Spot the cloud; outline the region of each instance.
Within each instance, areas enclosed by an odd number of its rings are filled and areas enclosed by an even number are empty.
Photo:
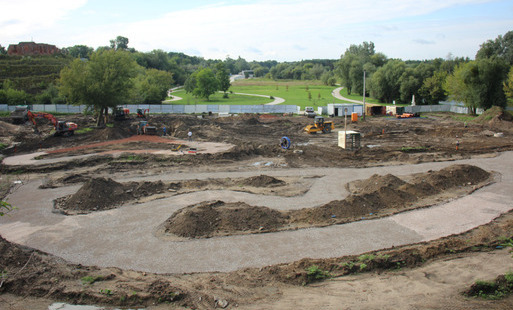
[[[94,23],[70,23],[63,27],[65,19],[71,11],[85,4],[85,0],[79,2],[51,0],[46,2],[19,0],[24,4],[16,8],[39,4],[39,9],[30,10],[36,13],[24,17],[22,13],[5,16],[0,12],[0,33],[7,33],[8,21],[21,20],[21,24],[11,26],[18,29],[18,36],[31,34],[34,29],[46,29],[40,33],[48,42],[62,46],[84,44],[95,47],[108,45],[109,40],[119,35],[129,38],[129,46],[141,51],[157,49],[182,52],[213,59],[224,59],[228,55],[244,57],[248,60],[293,60],[317,58],[338,58],[350,44],[359,44],[364,41],[374,41],[377,50],[393,57],[415,58],[416,53],[420,58],[443,47],[445,55],[457,41],[454,28],[462,27],[462,16],[453,16],[473,5],[490,2],[491,0],[390,0],[377,1],[371,0],[276,0],[212,1],[207,5],[184,10],[165,10],[168,5],[155,9],[152,18],[139,19],[135,15],[129,20],[108,18],[110,11],[101,11],[102,7],[89,5],[84,7],[82,15],[95,10]],[[125,5],[141,5],[130,1]],[[491,39],[502,32],[487,36]],[[468,29],[457,31],[459,36]],[[61,21],[60,27],[55,27],[57,21]],[[466,35],[470,44],[472,36]],[[472,18],[463,16],[469,22]],[[483,41],[477,41],[476,46]],[[424,48],[418,48],[421,43]]]
[[[58,21],[66,17],[70,11],[76,10],[86,4],[87,0],[47,0],[43,1],[37,0],[0,0],[0,33],[2,33],[4,38],[11,38],[19,36],[27,36],[34,32],[50,28],[55,25]]]
[[[426,45],[435,44],[435,41],[428,40],[422,39],[416,39],[412,41],[419,44]]]

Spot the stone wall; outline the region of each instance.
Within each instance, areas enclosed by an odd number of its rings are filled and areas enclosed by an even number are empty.
[[[61,52],[55,45],[46,44],[31,42],[21,42],[18,44],[13,44],[9,45],[8,50],[8,55],[16,55],[20,56],[33,55],[51,55],[56,54]]]

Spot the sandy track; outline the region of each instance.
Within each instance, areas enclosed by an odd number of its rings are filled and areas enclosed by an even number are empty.
[[[233,177],[248,177],[264,173],[268,175],[323,176],[314,180],[313,188],[303,196],[285,198],[227,191],[207,191],[183,195],[86,215],[66,216],[52,213],[52,199],[76,192],[79,186],[42,190],[37,188],[42,180],[33,180],[8,197],[10,202],[19,209],[10,216],[0,219],[0,234],[9,240],[54,254],[72,262],[86,265],[109,266],[160,273],[173,273],[215,271],[229,271],[247,267],[256,267],[297,260],[305,257],[324,258],[358,254],[368,251],[417,242],[426,241],[461,232],[489,222],[499,215],[512,209],[513,187],[513,152],[506,152],[495,158],[478,158],[464,161],[429,163],[406,166],[392,166],[373,168],[285,169],[281,170],[205,173],[169,174],[137,177],[131,180],[169,180],[189,178],[199,179]],[[403,175],[430,170],[437,170],[455,163],[464,163],[476,165],[484,169],[502,172],[502,178],[496,183],[475,192],[471,195],[439,206],[407,212],[386,218],[321,228],[315,228],[264,234],[237,236],[175,242],[162,240],[154,236],[157,226],[163,222],[175,211],[190,204],[207,200],[242,201],[252,205],[267,206],[278,209],[294,209],[319,205],[334,199],[342,199],[347,193],[339,190],[347,182],[368,177],[375,173]]]

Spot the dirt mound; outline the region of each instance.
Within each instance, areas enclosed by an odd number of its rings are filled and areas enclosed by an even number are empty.
[[[393,175],[389,174],[383,176],[381,175],[375,174],[367,179],[362,181],[358,181],[352,182],[352,184],[348,186],[353,193],[365,193],[377,191],[386,188],[396,189],[406,183],[399,178]]]
[[[0,136],[11,136],[16,134],[19,130],[19,126],[14,125],[4,121],[0,121]]]
[[[280,227],[285,223],[286,217],[280,212],[264,207],[260,207],[250,206],[242,202],[232,203],[226,203],[222,201],[210,201],[190,206],[174,213],[163,225],[161,229],[166,233],[188,238],[205,238],[232,234],[236,231],[249,233],[262,232],[268,232]]]
[[[88,181],[73,195],[62,205],[63,209],[71,211],[89,211],[104,210],[108,209],[113,205],[124,200],[123,197],[125,192],[122,184],[111,179],[99,178],[93,178]]]
[[[408,183],[392,175],[379,176],[374,175],[368,179],[354,182],[348,186],[353,194],[342,200],[334,201],[318,207],[291,211],[291,222],[296,223],[319,224],[323,225],[344,223],[364,218],[371,218],[422,206],[421,201],[430,197],[441,194],[449,190],[460,190],[471,187],[488,180],[491,174],[478,167],[467,165],[454,165],[435,172],[431,171],[415,175],[412,180]]]
[[[482,124],[488,127],[493,130],[499,131],[510,131],[513,127],[513,115],[509,112],[505,110],[501,107],[494,106],[486,111],[474,120],[474,122]]]
[[[97,129],[96,134],[95,133],[94,138],[100,141],[116,140],[121,139],[127,138],[133,135],[131,132],[125,128],[117,127],[109,128],[111,127],[105,127],[107,128]]]
[[[251,177],[246,179],[243,181],[243,185],[257,187],[267,187],[277,185],[282,185],[286,183],[283,181],[270,176],[265,175],[261,175],[259,176]]]
[[[438,198],[447,199],[461,196],[475,189],[475,185],[485,186],[484,182],[489,179],[490,173],[472,165],[454,165],[435,172],[431,171],[413,176],[410,183],[390,174],[382,176],[374,175],[367,179],[355,182],[350,186],[353,193],[343,200],[333,201],[318,207],[282,212],[263,207],[254,207],[241,202],[235,203],[226,203],[219,201],[201,203],[184,208],[174,213],[159,229],[159,233],[189,238],[199,238],[292,229],[345,223],[363,219],[380,217],[411,209],[428,206],[439,202]],[[258,184],[265,186],[280,180],[267,176],[261,176],[245,179],[246,183]]]
[[[163,182],[133,182],[126,184],[119,183],[109,178],[91,178],[85,182],[83,186],[74,194],[63,198],[57,199],[55,204],[56,208],[67,214],[83,214],[95,211],[99,211],[112,209],[127,201],[133,200],[165,191],[165,186]]]
[[[476,184],[490,178],[490,173],[478,167],[470,165],[453,165],[437,171],[429,171],[425,174],[422,174],[414,178],[411,182],[414,185],[419,185],[423,187],[425,183],[431,185],[435,190],[440,191],[446,190],[450,188],[459,187]]]

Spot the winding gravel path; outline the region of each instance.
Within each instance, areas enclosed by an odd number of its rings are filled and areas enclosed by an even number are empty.
[[[87,215],[67,216],[52,213],[53,199],[74,193],[79,189],[79,185],[53,189],[40,190],[41,179],[31,180],[8,197],[9,201],[18,208],[15,212],[0,219],[0,234],[8,240],[42,250],[59,256],[73,263],[106,267],[110,266],[143,271],[162,273],[229,271],[247,267],[258,267],[298,260],[305,257],[324,258],[358,254],[368,251],[435,239],[449,235],[459,233],[489,222],[501,214],[513,209],[513,152],[505,152],[496,157],[490,158],[483,157],[467,160],[369,168],[348,168],[274,169],[254,171],[196,173],[181,174],[172,172],[159,175],[133,177],[117,181],[139,180],[169,180],[248,177],[263,174],[274,176],[312,176],[313,186],[305,195],[297,197],[278,197],[227,191],[207,191],[181,195]],[[353,180],[366,178],[376,173],[402,175],[439,169],[457,163],[473,164],[487,170],[499,171],[502,176],[498,182],[476,191],[471,195],[434,207],[406,212],[385,218],[320,228],[303,229],[294,231],[182,241],[168,241],[157,238],[154,233],[158,225],[165,221],[173,212],[188,205],[206,200],[243,201],[251,205],[266,206],[282,210],[315,206],[337,199],[342,199],[348,194],[343,189],[345,184]]]

